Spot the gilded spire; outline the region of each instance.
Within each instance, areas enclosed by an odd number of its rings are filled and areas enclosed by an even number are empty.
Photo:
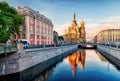
[[[76,15],[74,11],[74,21],[76,21]]]

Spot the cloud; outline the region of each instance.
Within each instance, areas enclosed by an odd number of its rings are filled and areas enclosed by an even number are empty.
[[[120,22],[120,16],[113,16],[111,17],[110,17],[104,21],[108,22],[112,22],[110,23],[115,22]]]
[[[86,23],[85,26],[86,31],[88,32],[92,32],[98,29],[99,29],[99,25],[101,24],[93,23]]]
[[[90,18],[86,19],[82,19],[86,22],[90,22],[95,21],[94,19]]]
[[[120,16],[112,16],[106,19],[99,19],[98,22],[101,23],[112,23],[110,24],[120,23]]]
[[[87,39],[91,39],[94,35],[95,36],[96,33],[100,31],[100,24],[94,23],[89,23],[85,25],[86,33],[86,34]]]
[[[120,29],[120,16],[114,16],[110,17],[106,19],[97,20],[93,19],[93,22],[95,23],[89,23],[91,22],[86,23],[86,24],[87,38],[90,39],[91,39],[98,33],[102,30],[109,29]]]
[[[64,24],[62,25],[56,25],[54,26],[54,30],[57,31],[59,35],[64,35],[65,31],[64,33],[65,29],[68,29],[66,28],[70,25],[68,24]]]
[[[108,29],[120,29],[120,24],[119,23],[117,24],[106,23],[106,24],[101,25],[100,29],[101,27],[101,30]]]

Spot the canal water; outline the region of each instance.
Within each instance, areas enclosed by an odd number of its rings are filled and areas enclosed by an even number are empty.
[[[120,71],[118,67],[117,67],[108,60],[97,51],[95,50],[87,50],[79,49],[79,50],[73,53],[65,58],[60,62],[58,63],[54,66],[49,69],[45,72],[40,75],[33,80],[35,81],[120,81]]]

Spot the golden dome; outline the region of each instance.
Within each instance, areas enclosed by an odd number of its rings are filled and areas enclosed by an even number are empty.
[[[84,23],[83,19],[80,23],[80,26],[83,27],[84,27]]]

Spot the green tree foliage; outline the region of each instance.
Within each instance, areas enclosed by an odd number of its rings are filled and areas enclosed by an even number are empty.
[[[1,29],[0,32],[0,41],[2,42],[6,42],[7,39],[8,41],[9,35],[5,29]]]
[[[63,36],[59,36],[58,39],[63,41],[64,40]]]
[[[20,34],[18,33],[20,33],[19,28],[19,26],[23,24],[24,22],[24,20],[22,18],[13,7],[10,7],[8,3],[4,1],[2,2],[0,2],[0,44],[2,42],[6,42],[6,40],[7,40],[16,33]]]

